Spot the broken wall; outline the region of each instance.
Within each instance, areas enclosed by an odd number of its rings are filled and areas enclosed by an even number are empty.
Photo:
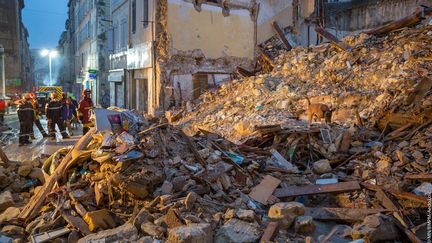
[[[179,105],[183,101],[193,98],[195,89],[193,83],[193,77],[197,74],[208,74],[209,80],[215,79],[216,84],[233,74],[239,65],[251,69],[254,59],[255,35],[255,21],[248,9],[230,9],[229,16],[224,17],[221,7],[204,3],[200,12],[195,9],[192,3],[180,0],[159,1],[157,15],[158,22],[156,31],[157,35],[156,52],[156,91],[154,103],[150,105],[154,107],[148,111],[165,110],[174,105]]]
[[[228,17],[223,16],[221,7],[203,3],[201,12],[197,11],[192,4],[181,0],[168,0],[168,31],[170,35],[172,48],[176,50],[185,51],[200,49],[207,58],[217,58],[227,56],[232,56],[253,59],[254,51],[254,22],[250,15],[249,10],[243,9],[231,9]]]
[[[339,31],[354,31],[378,27],[389,22],[405,17],[413,13],[419,5],[419,0],[400,0],[382,1],[370,0],[368,1],[354,1],[338,3],[325,3],[326,21],[326,27],[332,27]]]

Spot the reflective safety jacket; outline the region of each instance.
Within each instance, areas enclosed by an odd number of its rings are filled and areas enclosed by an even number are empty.
[[[84,98],[79,102],[78,113],[79,118],[84,126],[90,123],[90,111],[93,107],[93,103],[91,99],[92,98]]]
[[[20,123],[33,123],[34,121],[35,116],[34,115],[34,111],[33,107],[31,103],[27,101],[23,101],[18,107],[17,110],[18,116]]]
[[[56,99],[52,99],[46,106],[46,115],[47,119],[49,119],[53,121],[60,121],[61,119],[61,102]]]

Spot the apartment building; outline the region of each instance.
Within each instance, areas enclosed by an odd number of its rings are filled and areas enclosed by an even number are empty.
[[[0,0],[0,43],[5,49],[6,90],[8,94],[19,93],[29,90],[33,87],[32,78],[33,74],[32,67],[32,61],[29,48],[28,40],[28,32],[22,21],[22,10],[25,6],[23,0]]]

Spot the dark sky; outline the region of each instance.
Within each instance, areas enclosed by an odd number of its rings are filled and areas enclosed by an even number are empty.
[[[23,21],[29,32],[29,38],[30,48],[54,48],[57,46],[59,38],[65,27],[65,22],[67,18],[67,4],[68,0],[25,0],[25,7],[23,10]]]

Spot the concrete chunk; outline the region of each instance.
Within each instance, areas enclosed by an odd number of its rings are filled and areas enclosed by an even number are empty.
[[[299,216],[304,215],[305,211],[305,208],[303,204],[296,202],[281,202],[273,205],[270,209],[268,214],[269,218],[279,220],[281,220],[282,226],[285,228],[289,228],[292,224],[296,217]]]
[[[313,164],[313,172],[317,174],[322,174],[327,173],[332,171],[329,160],[325,159],[317,161]]]
[[[186,226],[182,226],[174,228],[169,230],[168,242],[175,243],[213,243],[213,235],[211,225],[206,223],[201,224],[194,224]]]
[[[13,197],[10,191],[6,191],[1,194],[0,195],[0,212],[2,212],[6,210],[7,208],[15,206],[15,204],[13,200]]]
[[[255,242],[262,236],[261,228],[258,224],[250,223],[241,220],[235,219],[231,219],[222,226],[217,233],[215,241],[217,243],[234,242],[232,243],[249,242]]]
[[[388,241],[393,241],[397,239],[399,235],[398,230],[389,217],[381,214],[371,215],[367,216],[361,224],[356,224],[351,232],[351,235],[354,240],[359,239],[365,239],[369,242]]]
[[[97,233],[88,235],[86,237],[82,238],[77,242],[79,243],[88,243],[111,242],[121,242],[126,239],[130,242],[136,242],[138,239],[138,231],[135,227],[135,226],[129,223],[127,223],[119,227],[113,229],[101,231]]]

